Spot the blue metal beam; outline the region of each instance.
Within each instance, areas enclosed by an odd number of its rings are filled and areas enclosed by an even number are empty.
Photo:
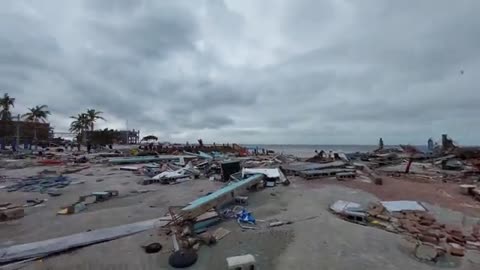
[[[200,215],[212,208],[216,206],[220,205],[234,199],[238,195],[247,188],[253,186],[257,184],[264,179],[264,174],[255,174],[243,180],[236,182],[230,184],[208,195],[199,198],[189,203],[190,204],[181,209],[181,215],[183,219],[190,219]]]

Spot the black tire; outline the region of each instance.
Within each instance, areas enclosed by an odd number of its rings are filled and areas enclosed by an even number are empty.
[[[196,263],[198,256],[196,252],[192,250],[178,250],[180,251],[176,251],[170,255],[169,260],[169,265],[175,268],[185,268],[190,266]]]
[[[160,251],[162,249],[162,245],[159,243],[152,243],[148,245],[143,247],[145,251],[145,252],[150,254],[152,253],[156,253]]]

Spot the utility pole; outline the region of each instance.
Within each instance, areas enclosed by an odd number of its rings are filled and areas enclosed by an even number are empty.
[[[129,142],[129,135],[128,122],[128,118],[126,121],[126,131],[127,129],[126,136],[126,141],[125,141],[128,146]]]
[[[19,113],[17,117],[16,130],[16,142],[17,150],[20,144],[20,115]]]

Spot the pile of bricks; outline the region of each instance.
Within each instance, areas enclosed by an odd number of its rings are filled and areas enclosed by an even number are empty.
[[[480,250],[480,225],[476,225],[471,235],[466,234],[460,229],[437,222],[435,218],[426,212],[408,211],[410,212],[401,212],[394,215],[398,220],[399,229],[400,228],[420,241],[430,243],[439,246],[439,248],[447,250],[451,255],[458,256],[464,256],[465,252],[465,248]]]
[[[464,184],[459,186],[460,188],[460,192],[465,195],[469,195],[476,199],[476,200],[480,201],[480,187],[479,189],[476,185]]]
[[[392,214],[388,213],[380,204],[370,205],[368,213],[370,217],[391,223],[399,233],[404,233],[412,236],[421,242],[428,243],[435,245],[439,251],[447,252],[454,256],[464,256],[466,249],[473,249],[480,250],[480,223],[474,226],[471,234],[466,234],[459,228],[446,225],[438,222],[432,215],[427,212],[421,211],[408,211],[396,212]]]

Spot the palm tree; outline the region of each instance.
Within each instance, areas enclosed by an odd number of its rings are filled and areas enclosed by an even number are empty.
[[[87,109],[86,115],[87,115],[89,122],[90,130],[93,131],[94,131],[94,125],[96,121],[96,120],[100,119],[106,121],[102,116],[99,116],[104,112],[98,111],[97,111],[94,109]]]
[[[29,107],[29,112],[22,115],[22,118],[29,122],[33,122],[34,124],[34,135],[35,147],[37,147],[37,127],[36,123],[42,122],[45,123],[49,115],[51,114],[49,110],[47,105],[43,105],[39,106],[37,104],[37,106],[30,108]]]
[[[48,112],[48,106],[46,105],[37,106],[39,105],[36,106],[31,108],[29,108],[29,112],[21,116],[27,121],[36,122],[38,122],[37,123],[41,121],[41,122],[45,123],[48,117],[51,114],[49,110]]]
[[[4,98],[0,98],[0,108],[2,108],[2,110],[0,112],[0,120],[11,120],[11,116],[10,107],[14,107],[15,98],[11,98],[8,94],[9,93],[5,93],[3,97]]]
[[[86,132],[84,131],[87,131],[91,125],[91,123],[87,114],[86,113],[82,113],[75,116],[71,116],[70,118],[74,119],[70,125],[70,131],[78,134],[82,134],[83,138],[82,138],[84,145],[86,142]]]

